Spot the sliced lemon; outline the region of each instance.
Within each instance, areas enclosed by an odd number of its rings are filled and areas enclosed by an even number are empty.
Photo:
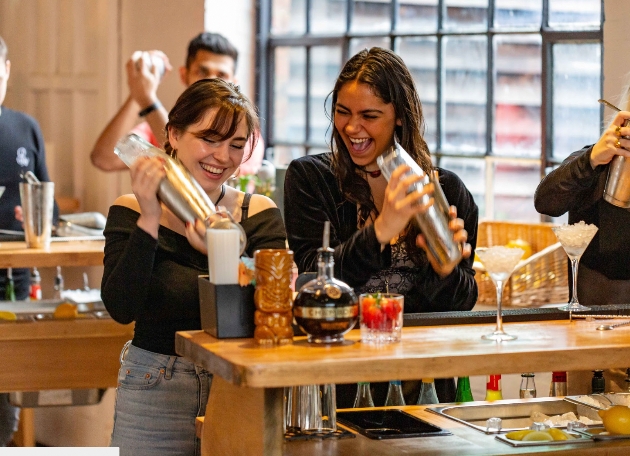
[[[534,432],[533,430],[529,429],[524,429],[526,430],[511,431],[506,434],[506,438],[513,440],[519,440],[517,441],[523,440],[524,437],[528,434]]]
[[[73,304],[67,302],[63,302],[57,306],[53,314],[54,319],[64,319],[77,318],[78,314],[77,306]]]
[[[523,437],[522,441],[552,441],[554,440],[550,433],[545,431],[532,431],[532,432],[528,434]]]
[[[570,436],[563,431],[559,429],[555,428],[550,428],[547,432],[551,435],[554,441],[566,440],[570,440]]]
[[[13,321],[17,320],[17,317],[15,313],[8,311],[0,311],[0,320],[4,320]]]

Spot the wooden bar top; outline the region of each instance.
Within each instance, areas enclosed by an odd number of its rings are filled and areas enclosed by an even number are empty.
[[[49,249],[41,249],[27,248],[25,242],[0,242],[0,268],[6,268],[10,267],[17,268],[40,267],[71,266],[103,266],[104,246],[105,242],[102,240],[89,240],[87,241],[64,241],[52,242]]]
[[[402,342],[379,347],[359,343],[360,333],[356,329],[346,335],[347,344],[339,346],[314,346],[307,343],[304,338],[295,338],[293,345],[270,348],[258,348],[251,339],[216,339],[202,331],[179,332],[176,336],[176,351],[235,385],[257,388],[269,388],[318,383],[352,383],[358,381],[387,381],[391,379],[416,379],[420,376],[437,378],[488,374],[493,372],[510,373],[568,370],[601,369],[627,366],[630,355],[630,327],[621,327],[608,331],[597,331],[595,322],[563,320],[504,324],[506,332],[518,336],[517,340],[500,343],[482,340],[481,335],[494,331],[494,324],[460,325],[403,328]]]
[[[15,391],[34,391],[46,389],[97,388],[116,387],[120,353],[124,343],[133,337],[133,324],[122,325],[109,318],[77,318],[77,319],[23,322],[0,322],[0,352],[8,359],[0,373],[0,392]]]

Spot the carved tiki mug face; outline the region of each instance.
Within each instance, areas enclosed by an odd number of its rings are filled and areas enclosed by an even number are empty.
[[[255,270],[256,284],[255,301],[256,307],[259,311],[272,313],[277,312],[286,312],[291,310],[292,306],[291,276],[293,261],[293,251],[282,249],[262,249],[255,252]]]

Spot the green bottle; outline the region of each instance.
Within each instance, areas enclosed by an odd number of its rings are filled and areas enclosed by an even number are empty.
[[[455,402],[469,402],[474,401],[470,385],[470,381],[468,376],[464,377],[459,377],[457,383],[456,395]]]
[[[16,301],[15,288],[15,286],[12,273],[12,268],[9,267],[7,270],[7,275],[5,287],[5,300],[8,301]]]

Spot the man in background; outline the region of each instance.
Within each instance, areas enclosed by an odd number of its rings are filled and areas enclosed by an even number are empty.
[[[104,171],[120,171],[128,168],[114,153],[114,148],[118,140],[131,132],[139,135],[161,149],[165,139],[164,130],[168,117],[168,112],[162,105],[157,96],[158,87],[164,74],[172,69],[167,56],[160,51],[151,51],[143,53],[135,52],[126,64],[129,96],[99,136],[91,153],[91,161],[98,168]],[[221,34],[202,32],[189,42],[185,66],[179,67],[179,75],[182,83],[186,87],[201,79],[220,78],[228,82],[236,83],[235,74],[239,51]],[[264,153],[263,139],[259,137],[254,151],[245,150],[244,157],[252,157],[241,165],[240,174],[255,174],[260,166]],[[138,123],[139,118],[144,120]]]
[[[8,59],[8,49],[1,36],[0,39],[0,187],[5,187],[4,192],[0,197],[0,230],[22,231],[19,183],[23,181],[21,176],[29,170],[41,181],[50,181],[46,165],[43,135],[36,120],[26,114],[6,108],[3,104],[6,95],[8,80],[10,75],[11,63]],[[17,430],[19,408],[10,406],[8,393],[0,393],[0,447],[5,446],[11,441],[13,433]],[[29,269],[13,269],[16,300],[27,300],[29,293]],[[0,269],[0,300],[5,299],[7,276],[7,269]],[[55,204],[55,221],[59,210]]]

